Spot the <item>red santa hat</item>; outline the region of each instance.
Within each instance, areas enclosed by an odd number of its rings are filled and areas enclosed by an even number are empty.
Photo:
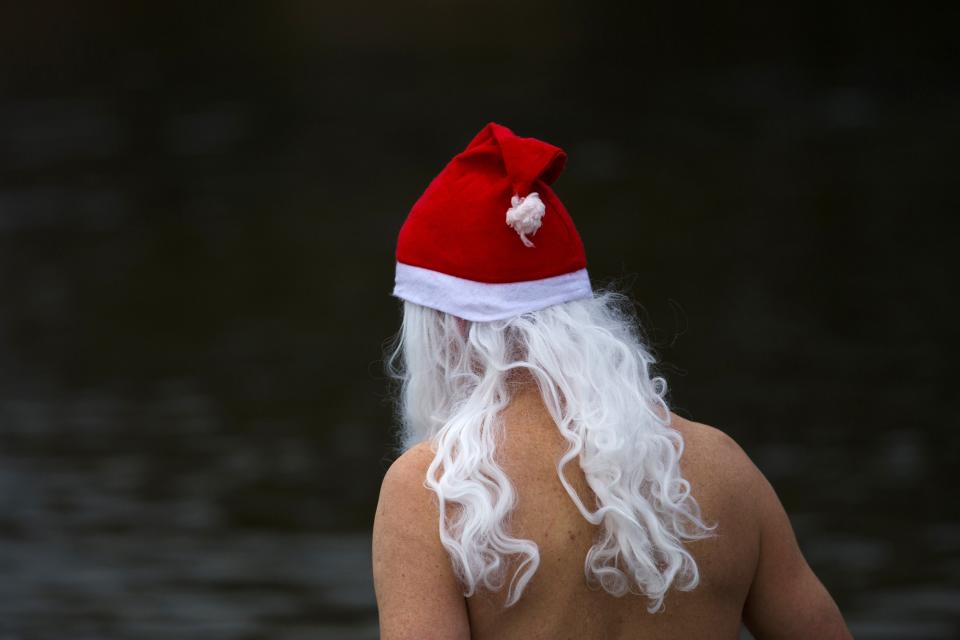
[[[397,246],[394,296],[472,321],[487,321],[504,319],[560,303],[593,296],[582,241],[565,207],[550,187],[565,165],[566,155],[562,149],[533,138],[517,137],[509,128],[490,122],[434,179],[414,205],[400,231]]]

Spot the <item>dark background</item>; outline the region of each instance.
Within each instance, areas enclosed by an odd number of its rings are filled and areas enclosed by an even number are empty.
[[[441,167],[491,119],[565,148],[571,158],[556,187],[582,232],[595,285],[617,283],[635,296],[677,413],[724,429],[737,439],[779,490],[810,563],[836,598],[858,638],[948,638],[960,633],[960,515],[954,489],[960,439],[955,409],[957,184],[960,101],[955,33],[960,11],[908,4],[805,3],[797,8],[739,3],[418,2],[136,3],[16,3],[0,15],[0,638],[273,639],[376,637],[376,613],[369,572],[369,533],[379,482],[391,459],[393,418],[380,355],[399,318],[392,288],[394,238],[411,204]]]

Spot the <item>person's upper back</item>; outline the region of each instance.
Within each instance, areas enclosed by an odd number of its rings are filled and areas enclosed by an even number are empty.
[[[714,537],[686,543],[700,569],[700,584],[690,592],[671,590],[660,613],[648,613],[646,597],[630,594],[620,598],[587,586],[583,562],[600,528],[584,520],[557,478],[556,463],[567,447],[536,392],[518,394],[503,415],[505,437],[498,445],[498,460],[517,490],[518,502],[509,522],[512,535],[535,541],[540,551],[540,565],[518,603],[504,609],[506,591],[481,591],[463,601],[469,623],[469,637],[478,639],[545,638],[736,638],[744,620],[758,638],[849,638],[835,604],[807,565],[799,551],[790,525],[775,493],[741,448],[722,431],[672,415],[672,425],[683,436],[685,447],[680,466],[707,523],[717,523]],[[389,496],[404,495],[420,506],[408,510],[424,532],[424,561],[433,561],[441,572],[450,570],[440,560],[447,555],[438,537],[436,503],[421,481],[434,454],[426,442],[403,454],[390,471],[400,480]],[[578,465],[569,464],[566,475],[586,504],[592,504],[592,492]],[[408,630],[392,632],[387,626],[382,637],[452,637]],[[411,582],[407,587],[415,592],[418,586]],[[517,565],[509,565],[508,577]],[[439,631],[435,621],[430,630]]]

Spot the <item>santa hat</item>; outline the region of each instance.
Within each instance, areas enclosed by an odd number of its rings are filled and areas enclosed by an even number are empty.
[[[562,149],[533,138],[517,137],[509,128],[490,122],[434,179],[414,205],[400,231],[397,246],[394,296],[472,321],[487,321],[504,319],[560,303],[593,296],[582,241],[566,209],[549,185],[557,179],[567,159]]]

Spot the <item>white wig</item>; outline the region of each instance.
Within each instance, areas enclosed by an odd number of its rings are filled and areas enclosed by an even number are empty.
[[[684,439],[670,424],[671,415],[665,400],[667,385],[662,376],[651,377],[650,367],[655,361],[643,343],[628,297],[604,290],[587,299],[571,301],[504,320],[474,322],[404,301],[403,322],[387,366],[400,383],[399,412],[402,418],[401,449],[429,440],[436,452],[424,482],[439,500],[439,534],[467,596],[472,596],[480,585],[494,592],[503,588],[507,555],[522,559],[511,580],[505,606],[515,605],[539,566],[539,551],[535,541],[512,537],[505,524],[518,499],[512,483],[495,459],[496,445],[503,437],[501,414],[511,400],[510,372],[525,369],[536,382],[545,405],[569,448],[557,463],[557,476],[585,520],[601,527],[583,563],[587,583],[620,597],[629,592],[647,595],[651,612],[659,610],[670,587],[691,591],[699,582],[698,567],[682,541],[708,537],[712,528],[704,523],[697,503],[679,469]],[[586,506],[563,473],[564,466],[576,458],[597,501]],[[454,517],[447,513],[447,505],[458,505]]]

